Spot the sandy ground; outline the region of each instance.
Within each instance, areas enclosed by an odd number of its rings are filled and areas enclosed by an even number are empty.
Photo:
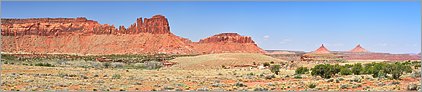
[[[221,65],[231,66],[232,65],[253,64],[253,62],[260,64],[273,61],[277,64],[286,62],[264,55],[258,54],[236,53],[228,53],[226,54],[213,54],[188,57],[179,57],[169,62],[176,62],[176,65],[169,67],[165,67],[158,70],[129,69],[117,68],[87,68],[77,67],[80,65],[88,64],[87,62],[77,61],[69,61],[70,66],[63,66],[49,67],[3,64],[1,72],[1,90],[6,91],[98,91],[192,91],[202,91],[206,90],[213,91],[295,91],[307,91],[311,90],[328,91],[407,91],[409,85],[415,84],[420,87],[420,81],[421,77],[411,77],[411,74],[404,74],[401,78],[401,80],[383,79],[374,78],[370,75],[350,75],[344,76],[336,75],[330,79],[325,79],[315,76],[311,76],[310,74],[296,75],[294,70],[281,69],[280,75],[275,75],[268,69],[259,69],[246,67],[240,68],[222,69]],[[358,63],[363,63],[380,62],[378,61],[351,61],[344,63],[340,63],[340,65]],[[303,66],[313,67],[317,63],[296,63],[296,67]],[[316,84],[315,88],[310,87],[311,84]]]
[[[250,91],[257,90],[322,90],[326,91],[333,90],[365,90],[376,90],[380,91],[389,90],[406,90],[406,87],[410,84],[420,84],[420,78],[412,78],[407,75],[403,76],[402,80],[399,80],[400,84],[393,84],[391,83],[397,80],[379,79],[373,78],[368,75],[356,76],[352,75],[348,76],[339,76],[333,79],[344,78],[339,83],[326,81],[330,79],[324,79],[310,76],[309,74],[301,75],[302,79],[294,78],[294,70],[282,70],[280,75],[274,75],[274,78],[268,77],[273,75],[268,69],[263,70],[255,69],[220,69],[198,70],[147,70],[125,69],[106,69],[59,67],[45,67],[33,66],[11,65],[2,65],[2,83],[1,90],[40,91],[56,90],[57,91],[63,90],[64,91],[108,91],[118,91],[122,90],[129,91],[176,90],[213,90],[215,91],[244,90]],[[351,80],[356,77],[363,77],[361,82],[352,82]],[[312,83],[317,84],[316,88],[309,88],[308,85]],[[343,89],[339,87],[346,84],[347,88]],[[121,78],[112,77],[120,74]]]
[[[255,64],[260,64],[273,62],[277,64],[281,63],[286,61],[278,59],[268,56],[262,54],[252,53],[224,53],[220,54],[214,54],[202,55],[191,57],[182,57],[171,60],[170,62],[174,62],[179,63],[170,68],[171,69],[195,70],[202,69],[218,69],[222,68],[222,65],[228,66],[243,65],[253,65],[253,62],[257,63]]]

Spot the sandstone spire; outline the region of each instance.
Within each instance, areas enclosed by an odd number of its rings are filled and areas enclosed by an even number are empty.
[[[167,18],[164,17],[166,16],[159,15],[155,15],[151,18],[143,18],[145,19],[139,18],[137,19],[136,23],[132,24],[128,29],[131,29],[127,31],[129,31],[136,34],[137,33],[144,33],[161,34],[167,34],[171,33],[170,30],[169,24]]]
[[[316,50],[313,52],[311,53],[320,54],[326,54],[331,52],[322,44],[321,47],[320,47]]]
[[[349,51],[352,52],[361,53],[364,52],[368,52],[366,49],[362,48],[360,44],[359,44],[353,49]]]

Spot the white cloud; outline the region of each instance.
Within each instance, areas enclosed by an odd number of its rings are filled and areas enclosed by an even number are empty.
[[[268,35],[266,35],[263,37],[265,41],[266,40],[267,40],[271,37]]]

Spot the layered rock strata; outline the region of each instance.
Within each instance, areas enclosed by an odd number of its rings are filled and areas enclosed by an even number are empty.
[[[156,15],[151,18],[138,18],[135,23],[127,28],[120,26],[117,29],[114,25],[100,24],[96,21],[87,19],[82,17],[76,18],[40,18],[18,19],[2,19],[2,52],[7,53],[26,53],[47,54],[51,53],[68,54],[80,54],[84,55],[93,54],[157,54],[161,53],[172,54],[204,54],[215,53],[236,52],[259,53],[264,52],[254,42],[251,37],[241,36],[236,33],[225,33],[204,39],[198,42],[192,42],[191,40],[177,36],[171,33],[169,24],[167,18],[161,15]]]

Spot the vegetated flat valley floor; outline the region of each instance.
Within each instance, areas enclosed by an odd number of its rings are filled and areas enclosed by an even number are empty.
[[[164,66],[158,69],[154,66],[160,64],[148,62],[153,59],[145,59],[145,57],[136,59],[132,56],[128,57],[119,57],[120,60],[109,62],[99,62],[95,60],[83,59],[64,60],[62,59],[33,59],[39,62],[33,62],[29,59],[15,58],[3,59],[2,62],[1,78],[2,78],[1,90],[6,91],[98,91],[268,91],[292,90],[299,91],[312,90],[331,91],[354,90],[377,91],[397,91],[416,90],[420,89],[420,70],[415,68],[421,68],[416,66],[421,61],[416,61],[412,66],[412,73],[405,73],[398,79],[373,77],[371,74],[349,75],[344,75],[336,74],[329,78],[322,78],[319,76],[314,76],[310,73],[302,74],[295,74],[295,69],[297,66],[308,65],[307,63],[299,62],[295,63],[295,67],[290,67],[291,63],[260,54],[234,53],[227,53],[223,54],[214,54],[194,56],[175,56],[167,61],[177,63],[172,66]],[[268,68],[262,69],[248,67],[232,67],[239,64],[248,65],[253,65],[253,61],[257,65],[261,65],[265,63],[271,63],[271,65],[281,65],[279,76],[275,74]],[[337,64],[343,65],[347,64],[371,62],[372,61],[345,61]],[[233,66],[224,70],[223,66],[226,67]],[[315,65],[309,64],[311,69]]]

